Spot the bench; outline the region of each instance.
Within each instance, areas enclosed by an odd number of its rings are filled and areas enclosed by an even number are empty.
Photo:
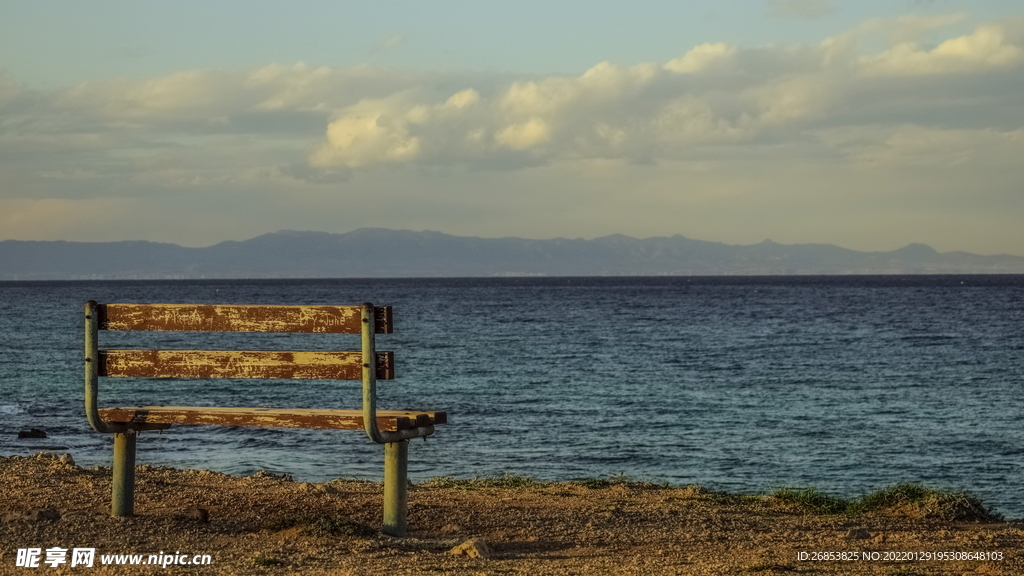
[[[408,440],[433,434],[435,425],[447,423],[446,412],[377,410],[376,382],[394,377],[394,353],[376,351],[375,334],[393,333],[392,307],[376,307],[369,303],[358,306],[273,306],[157,304],[100,304],[92,300],[85,304],[85,410],[89,424],[95,431],[114,434],[111,515],[131,517],[134,513],[135,455],[137,435],[144,430],[164,430],[174,424],[279,427],[363,430],[372,441],[384,445],[384,533],[404,537],[407,527],[407,486]],[[362,380],[362,409],[157,406],[98,408],[98,377],[185,378],[247,378]],[[100,350],[98,342],[99,330],[338,333],[361,334],[361,350],[352,352],[320,351]]]

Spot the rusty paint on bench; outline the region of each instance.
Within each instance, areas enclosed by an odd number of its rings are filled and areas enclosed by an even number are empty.
[[[199,378],[254,378],[361,380],[363,359],[361,352],[302,351],[217,351],[195,350],[100,350],[99,376]],[[390,380],[394,378],[394,352],[376,352],[376,379]]]
[[[103,330],[191,331],[264,332],[315,333],[361,333],[361,306],[281,306],[158,304],[106,304],[98,306],[98,329]],[[375,307],[376,333],[384,334],[393,333],[392,310],[390,306]]]
[[[362,410],[311,409],[291,408],[286,409],[266,408],[194,407],[170,406],[145,406],[101,409],[100,414],[105,421],[139,424],[168,424],[279,427],[362,430],[364,426]],[[383,430],[394,431],[447,423],[446,412],[387,411],[381,410],[376,412],[378,425]]]

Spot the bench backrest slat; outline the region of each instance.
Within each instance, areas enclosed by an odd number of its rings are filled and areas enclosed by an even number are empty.
[[[198,331],[255,332],[334,333],[361,333],[361,306],[282,306],[143,304],[106,304],[98,306],[98,329],[103,330]],[[391,306],[375,307],[376,325],[375,333],[388,334],[393,332]]]
[[[178,350],[99,350],[98,376],[205,378],[251,378],[359,380],[362,376],[362,352],[311,351],[232,351]],[[394,352],[376,352],[376,379],[387,380],[394,379]]]

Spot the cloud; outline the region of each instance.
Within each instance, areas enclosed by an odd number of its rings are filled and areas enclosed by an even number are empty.
[[[179,118],[201,116],[210,117],[221,115],[254,98],[255,94],[241,82],[239,73],[226,74],[208,70],[189,70],[175,73],[165,77],[142,81],[123,79],[101,82],[93,81],[83,82],[63,91],[54,98],[54,104],[78,112],[89,113],[95,117],[116,118],[123,120],[132,120],[159,117],[175,117]]]
[[[665,64],[665,69],[679,73],[691,73],[703,71],[717,64],[722,65],[728,64],[738,51],[738,47],[725,43],[706,43],[693,48],[682,57],[672,60]]]
[[[922,129],[1013,130],[1024,124],[1018,98],[1024,87],[1024,24],[1012,21],[984,25],[931,44],[925,40],[963,23],[965,14],[872,19],[817,44],[745,47],[724,43],[700,44],[663,63],[620,64],[602,61],[579,75],[504,75],[491,73],[418,71],[273,64],[247,70],[188,70],[157,78],[93,80],[48,93],[27,92],[0,74],[0,161],[42,174],[80,178],[87,174],[119,175],[152,185],[199,186],[214,182],[244,182],[258,175],[317,185],[344,183],[364,169],[401,166],[508,170],[564,162],[605,159],[648,165],[664,161],[688,161],[715,147],[734,151],[772,145],[801,146],[828,131],[848,127],[921,125]],[[851,160],[867,157],[844,148],[832,148]],[[910,154],[871,154],[915,163]],[[813,6],[789,2],[787,10]]]
[[[546,122],[539,118],[532,118],[526,122],[508,125],[496,133],[494,139],[498,144],[514,150],[524,150],[548,141],[551,137],[549,128]]]
[[[827,38],[820,44],[827,60],[831,60],[865,55],[861,44],[876,36],[884,46],[888,47],[907,42],[918,43],[930,32],[954,26],[966,20],[968,15],[964,12],[939,15],[904,15],[893,19],[873,18],[865,21],[851,29]]]
[[[301,112],[318,113],[326,117],[338,110],[364,100],[385,98],[414,86],[426,92],[445,91],[464,84],[469,73],[442,73],[381,70],[365,66],[350,68],[315,67],[303,62],[288,66],[275,63],[249,70],[232,71],[216,70],[190,70],[150,79],[121,78],[85,81],[50,95],[50,106],[86,121],[102,122],[175,123],[188,122],[227,125],[236,116],[281,112]],[[483,78],[485,87],[493,80]]]
[[[819,18],[830,14],[834,12],[835,8],[829,0],[768,0],[767,8],[769,14],[776,17],[793,18]]]
[[[454,94],[445,102],[445,106],[457,109],[464,109],[477,104],[480,100],[480,93],[473,89],[467,89]]]
[[[469,88],[448,95],[410,89],[398,97],[339,110],[329,125],[326,141],[311,158],[316,166],[364,167],[374,164],[444,164],[487,165],[512,153],[530,156],[534,163],[587,158],[616,158],[641,162],[687,158],[697,147],[802,141],[808,131],[842,123],[857,116],[908,114],[909,102],[933,116],[981,116],[980,112],[970,112],[969,100],[985,92],[985,86],[999,82],[1020,84],[1024,57],[1005,26],[987,25],[929,48],[921,41],[925,34],[961,23],[963,14],[932,17],[905,17],[889,20],[872,20],[814,46],[744,48],[723,43],[702,44],[660,66],[648,62],[627,67],[602,61],[579,76],[556,76],[516,81],[488,90]],[[890,41],[881,50],[867,51],[861,45],[870,36]],[[1005,101],[999,110],[1012,115],[1015,108]],[[912,82],[912,77],[933,77],[929,82]]]
[[[311,156],[311,165],[316,166],[342,165],[353,168],[376,162],[406,161],[415,159],[421,154],[420,139],[409,135],[408,126],[408,118],[401,117],[392,119],[385,117],[383,112],[368,112],[360,115],[348,115],[331,122],[327,129],[327,143]]]
[[[860,61],[865,72],[869,74],[892,75],[915,75],[971,72],[994,68],[1014,68],[1024,62],[1024,49],[1008,42],[1003,28],[999,26],[981,26],[972,34],[948,40],[929,50],[914,42],[902,42],[880,53],[862,57]]]

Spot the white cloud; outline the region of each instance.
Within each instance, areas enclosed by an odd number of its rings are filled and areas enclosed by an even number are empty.
[[[940,15],[906,15],[891,19],[876,18],[870,19],[847,31],[828,37],[822,41],[820,48],[827,63],[862,57],[863,49],[861,45],[865,40],[877,35],[885,46],[893,46],[905,43],[920,43],[929,32],[954,26],[966,20],[969,14],[963,12]]]
[[[454,94],[445,102],[445,106],[450,108],[461,109],[476,105],[480,100],[480,93],[473,89],[467,89]]]
[[[245,83],[248,89],[268,88],[266,96],[261,102],[255,104],[255,108],[262,110],[273,110],[311,108],[315,109],[326,105],[323,100],[313,101],[329,82],[333,71],[328,67],[324,66],[313,68],[302,61],[289,68],[276,64],[263,67],[251,73]]]
[[[242,140],[233,141],[231,158],[212,148],[207,154],[224,160],[236,171],[248,154],[263,167],[269,158],[260,148],[275,140],[277,149],[302,154],[312,167],[358,169],[378,164],[410,164],[502,166],[532,164],[584,158],[618,158],[630,161],[684,159],[698,146],[797,141],[808,131],[851,122],[873,121],[869,116],[906,114],[913,107],[937,119],[945,108],[961,122],[1011,112],[1012,96],[1001,87],[1002,103],[971,112],[967,102],[986,92],[985,85],[1020,86],[1024,61],[1024,27],[1009,22],[983,26],[929,45],[925,39],[964,22],[964,14],[873,19],[815,45],[746,48],[724,43],[704,43],[665,63],[616,64],[602,61],[579,75],[508,78],[496,75],[390,71],[366,67],[341,69],[299,63],[288,66],[273,64],[246,71],[191,70],[153,79],[89,81],[53,93],[29,95],[0,75],[0,107],[20,106],[0,119],[0,128],[18,123],[17,134],[7,136],[28,143],[33,138],[85,143],[82,135],[91,135],[95,149],[119,158],[145,148],[202,147],[235,135],[259,134],[248,153]],[[271,165],[294,165],[304,159],[290,154]],[[68,174],[90,166],[67,166]],[[979,119],[976,129],[992,127]]]
[[[415,159],[421,152],[419,139],[408,134],[408,119],[397,118],[389,120],[380,113],[348,116],[335,120],[328,125],[327,134],[327,145],[314,152],[310,162],[315,166],[341,165],[353,168],[374,162],[406,161]]]
[[[893,141],[877,140],[856,151],[845,145],[827,149],[859,162],[921,163],[927,152],[907,153],[912,125],[924,130],[962,130],[1011,134],[1023,125],[1019,95],[1024,88],[1024,26],[1010,23],[981,26],[969,34],[951,33],[930,46],[925,39],[964,22],[964,14],[871,20],[815,45],[746,48],[726,43],[703,43],[664,63],[619,64],[602,61],[579,75],[505,76],[494,74],[422,72],[275,64],[244,71],[191,70],[158,78],[91,81],[47,94],[27,93],[0,74],[0,164],[68,178],[120,174],[149,185],[200,186],[251,180],[255,175],[313,183],[336,183],[375,165],[487,168],[509,168],[602,159],[634,163],[692,161],[718,146],[728,155],[771,145],[803,146],[817,135],[866,126],[888,126]],[[967,138],[965,150],[989,141]]]
[[[655,138],[655,142],[665,145],[687,146],[697,144],[715,144],[741,141],[749,137],[752,129],[750,116],[745,114],[734,120],[727,119],[716,114],[707,98],[684,96],[667,103],[651,121],[651,127],[649,134]]]
[[[332,124],[373,127],[373,144],[355,154],[355,142],[328,135],[334,154],[316,153],[313,158],[314,165],[363,166],[378,163],[471,164],[499,159],[510,152],[529,153],[534,160],[545,162],[584,158],[662,159],[685,158],[695,146],[802,140],[801,132],[844,122],[843,117],[859,114],[903,113],[907,101],[952,107],[962,116],[966,96],[937,98],[936,85],[909,85],[906,76],[927,75],[940,77],[963,93],[963,75],[985,74],[986,70],[1021,77],[1022,51],[999,26],[981,26],[969,35],[951,38],[932,48],[922,48],[922,35],[962,22],[962,14],[938,17],[905,17],[887,21],[873,20],[815,46],[790,46],[747,49],[723,43],[700,45],[662,66],[646,63],[626,67],[603,61],[579,76],[555,76],[517,81],[485,91],[474,87],[444,96],[416,90],[384,123],[367,124],[354,109],[342,110]],[[893,41],[881,50],[865,52],[861,41],[874,34]]]
[[[548,141],[551,137],[549,127],[543,119],[533,118],[525,122],[506,126],[495,134],[495,141],[499,144],[514,150],[523,150]]]
[[[860,60],[862,70],[868,74],[895,75],[914,75],[960,73],[980,71],[991,68],[1011,68],[1024,63],[1024,49],[1008,42],[1003,28],[998,26],[982,26],[972,34],[948,40],[929,50],[914,42],[902,42],[878,54],[863,56]]]
[[[498,106],[502,112],[512,117],[525,118],[541,115],[554,115],[560,113],[578,100],[582,86],[573,79],[556,77],[538,81],[522,82],[515,82],[507,89],[501,97]]]
[[[691,73],[703,71],[715,65],[726,65],[739,50],[736,46],[724,43],[707,43],[695,47],[681,57],[670,61],[663,66],[668,70],[680,73]]]
[[[250,70],[236,71],[208,70],[191,70],[151,79],[118,78],[83,82],[50,95],[48,104],[58,111],[65,111],[81,121],[114,122],[193,122],[230,124],[231,120],[243,115],[266,116],[275,113],[318,113],[326,118],[336,111],[368,99],[384,99],[414,87],[427,93],[442,93],[458,86],[465,88],[467,73],[420,73],[384,70],[367,67],[335,68],[298,63],[291,65],[271,64]]]
[[[68,89],[57,95],[54,102],[57,106],[110,118],[115,118],[127,121],[156,117],[187,117],[220,115],[237,109],[239,104],[251,104],[255,92],[247,89],[241,81],[243,75],[239,73],[225,73],[203,70],[191,70],[175,73],[165,77],[142,81],[123,79],[101,82],[95,81],[83,82]]]
[[[783,126],[809,118],[823,115],[836,102],[833,96],[835,80],[825,75],[803,75],[790,78],[784,78],[751,88],[745,93],[756,102],[758,110],[756,116],[759,126]]]

